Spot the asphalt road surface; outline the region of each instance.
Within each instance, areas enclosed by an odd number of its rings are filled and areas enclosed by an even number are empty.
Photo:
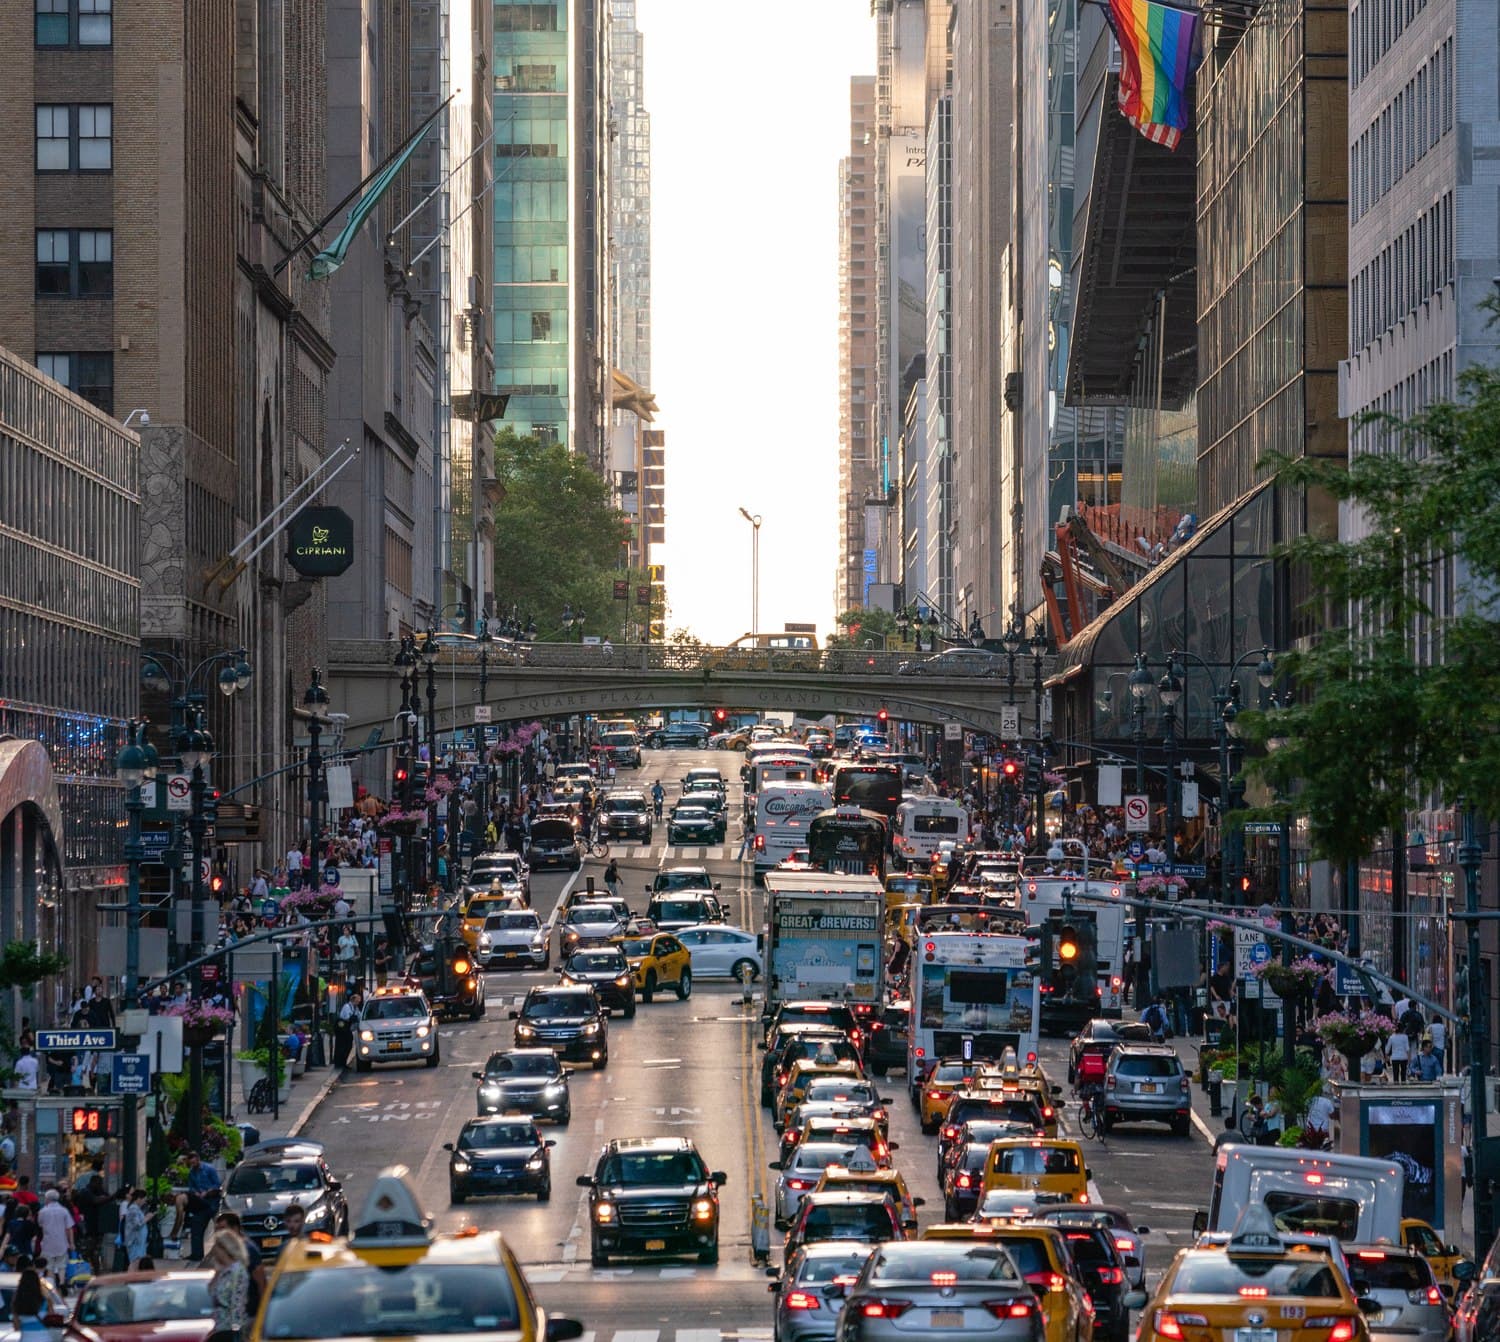
[[[750,1200],[756,1193],[770,1201],[777,1136],[759,1103],[758,1005],[742,1004],[740,985],[696,979],[687,1002],[665,993],[632,1019],[611,1018],[609,1066],[603,1071],[575,1070],[571,1078],[572,1120],[567,1129],[543,1129],[552,1138],[552,1200],[498,1197],[449,1206],[445,1143],[476,1113],[474,1072],[492,1051],[513,1045],[509,1009],[531,984],[554,981],[555,972],[507,971],[488,974],[488,1013],[480,1022],[443,1025],[440,1067],[396,1066],[364,1075],[346,1072],[302,1132],[322,1143],[355,1208],[375,1174],[388,1165],[405,1164],[438,1229],[498,1228],[507,1236],[547,1308],[582,1319],[591,1342],[711,1342],[770,1338],[770,1304],[764,1272],[751,1261]],[[607,1138],[676,1134],[693,1138],[709,1167],[730,1175],[721,1197],[721,1262],[714,1268],[686,1260],[590,1268],[586,1196],[575,1176],[591,1172],[600,1146]],[[1148,1224],[1148,1288],[1190,1235],[1192,1212],[1206,1203],[1212,1167],[1210,1149],[1196,1129],[1189,1139],[1174,1139],[1163,1125],[1116,1128],[1105,1143],[1087,1143],[1090,1169],[1101,1200],[1128,1206],[1137,1222]],[[717,766],[731,782],[731,827],[726,844],[709,849],[668,847],[660,825],[651,845],[613,845],[627,901],[642,909],[650,875],[665,865],[707,865],[735,924],[755,932],[762,925],[763,899],[740,860],[738,753],[706,751],[647,751],[643,770],[622,772],[615,785],[648,787],[660,776],[672,804],[681,775],[690,767]],[[891,1140],[901,1148],[895,1157],[915,1196],[924,1198],[923,1224],[942,1219],[942,1198],[935,1179],[935,1138],[923,1136],[897,1072],[880,1089],[891,1098]],[[603,863],[589,862],[581,873],[537,873],[532,878],[532,903],[546,918],[573,883],[593,877],[602,891]],[[1043,1064],[1058,1083],[1066,1077],[1066,1041],[1043,1040]],[[779,1234],[772,1230],[773,1262],[779,1262]]]

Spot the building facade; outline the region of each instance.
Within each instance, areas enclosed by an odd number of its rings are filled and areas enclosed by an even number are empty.
[[[876,397],[879,374],[876,323],[877,257],[875,232],[877,141],[875,78],[859,75],[850,79],[850,149],[839,165],[839,374],[838,569],[835,585],[835,607],[838,613],[863,606],[867,582],[873,580],[875,555],[865,555],[865,503],[878,487],[875,432],[879,417]]]
[[[926,256],[927,279],[925,376],[927,421],[925,431],[926,484],[920,494],[926,509],[925,533],[927,549],[922,590],[927,601],[951,619],[953,612],[954,485],[951,431],[953,408],[952,357],[952,275],[953,253],[952,165],[952,106],[945,68],[934,95],[929,99],[925,187],[927,213]],[[929,24],[929,56],[938,40],[946,54],[946,22],[936,36]],[[910,602],[919,596],[908,582],[905,595]]]
[[[127,721],[138,713],[140,690],[140,582],[137,576],[140,523],[139,441],[133,433],[8,350],[0,348],[0,647],[0,739],[41,743],[49,766],[39,778],[13,749],[0,750],[0,943],[20,938],[61,949],[84,980],[94,970],[100,915],[94,906],[125,878],[119,834],[125,820],[124,791],[112,775]]]

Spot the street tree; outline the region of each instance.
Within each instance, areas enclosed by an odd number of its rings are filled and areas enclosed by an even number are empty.
[[[829,640],[831,644],[837,641],[849,646],[862,646],[866,640],[873,639],[882,647],[887,639],[899,635],[894,614],[878,608],[855,608],[838,614],[836,621],[842,633]]]
[[[1477,366],[1461,374],[1457,400],[1434,405],[1409,420],[1371,416],[1382,450],[1359,452],[1345,464],[1308,457],[1272,461],[1279,484],[1297,490],[1323,490],[1339,502],[1358,539],[1306,535],[1284,546],[1283,558],[1307,573],[1314,638],[1277,658],[1290,702],[1271,712],[1242,714],[1247,737],[1271,748],[1249,767],[1308,816],[1311,841],[1318,854],[1345,865],[1373,850],[1386,834],[1403,835],[1406,813],[1428,796],[1464,801],[1488,816],[1500,815],[1500,627],[1495,606],[1500,587],[1500,372]]]

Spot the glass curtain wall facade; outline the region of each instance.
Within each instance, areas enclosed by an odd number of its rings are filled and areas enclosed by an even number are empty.
[[[494,332],[496,389],[511,395],[505,423],[517,432],[566,443],[568,439],[569,335],[569,69],[568,0],[539,0],[535,3],[507,3],[495,5],[494,58]]]
[[[952,182],[952,98],[946,92],[934,100],[929,117],[926,160],[927,290],[926,317],[927,420],[926,431],[926,593],[944,614],[951,616],[954,608],[953,543],[953,463],[951,433],[953,407],[951,282],[953,259]]]

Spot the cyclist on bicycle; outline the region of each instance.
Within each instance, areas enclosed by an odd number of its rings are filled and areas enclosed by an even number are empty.
[[[657,821],[661,820],[663,816],[665,792],[659,779],[653,784],[651,795],[654,807],[654,814]]]
[[[1083,1053],[1079,1059],[1075,1071],[1075,1089],[1080,1101],[1080,1119],[1092,1109],[1101,1129],[1103,1124],[1103,1110],[1102,1101],[1107,1064],[1106,1056],[1094,1049]]]

